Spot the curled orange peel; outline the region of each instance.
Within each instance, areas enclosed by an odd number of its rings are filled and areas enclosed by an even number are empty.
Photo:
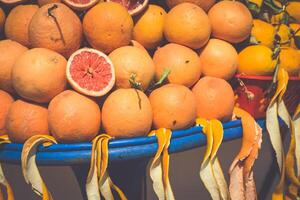
[[[101,195],[107,200],[112,200],[114,199],[111,188],[118,193],[120,200],[127,200],[125,195],[120,188],[115,185],[111,179],[107,171],[108,163],[108,145],[109,141],[112,137],[106,134],[101,134],[93,139],[92,143],[91,160],[90,168],[88,174],[86,182],[86,186],[87,198],[89,200],[101,200]]]
[[[5,186],[7,194],[7,200],[14,200],[14,196],[12,188],[9,183],[4,174],[1,164],[0,165],[0,185],[1,183],[4,187]],[[0,137],[0,145],[3,144],[7,144],[12,142],[9,139],[8,135],[3,135],[1,136]],[[0,189],[0,198],[1,200],[4,199],[3,194],[1,188]]]
[[[202,161],[199,174],[201,179],[211,196],[215,200],[219,199],[225,200],[230,199],[229,195],[228,188],[221,166],[217,157],[217,152],[222,142],[223,138],[223,127],[221,122],[215,119],[208,120],[201,118],[196,118],[196,126],[202,126],[202,132],[206,135],[207,139],[207,145],[203,161]]]
[[[38,168],[36,164],[36,154],[37,148],[39,145],[46,144],[47,147],[51,144],[55,144],[57,143],[55,139],[51,136],[47,135],[36,135],[31,137],[24,143],[21,156],[21,162],[23,175],[25,179],[26,183],[31,185],[32,189],[37,195],[41,196],[43,200],[51,200],[53,199],[50,192],[49,192],[47,187],[40,174]]]
[[[153,184],[153,188],[159,200],[173,200],[175,199],[173,193],[170,183],[169,178],[169,161],[170,157],[168,151],[168,146],[169,148],[172,133],[170,129],[162,128],[158,129],[151,132],[150,132],[149,136],[156,136],[158,144],[158,148],[156,153],[153,159],[152,160],[150,167],[150,176],[152,180]]]
[[[239,152],[232,163],[229,170],[230,179],[230,183],[229,190],[231,199],[237,199],[244,200],[257,199],[256,187],[253,175],[253,166],[256,159],[257,159],[262,140],[262,130],[251,115],[242,109],[235,107],[234,110],[234,115],[238,118],[240,118],[242,123],[243,133],[242,144]]]

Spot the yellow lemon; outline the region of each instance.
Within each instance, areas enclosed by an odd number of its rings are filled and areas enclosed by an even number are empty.
[[[4,31],[3,30],[4,25],[6,17],[6,16],[2,8],[0,6],[0,32]]]
[[[273,54],[271,49],[263,45],[253,45],[247,47],[240,52],[238,58],[239,63],[238,68],[238,73],[241,73],[247,75],[271,75],[275,69],[276,61],[272,59],[272,54]]]
[[[253,22],[253,26],[251,32],[251,36],[255,38],[257,42],[270,48],[273,48],[274,37],[276,33],[276,31],[274,27],[270,24],[261,20],[257,19],[254,19]]]
[[[300,59],[299,52],[295,49],[288,47],[284,47],[286,48],[282,48],[281,51],[279,55],[280,63],[280,67],[284,68],[288,73],[289,75],[294,76],[298,75],[299,74],[300,66]]]
[[[284,24],[281,24],[281,26],[280,24],[278,28],[278,26],[276,27],[278,30],[278,32],[277,32],[281,39],[280,44],[281,42],[281,46],[290,46],[290,42],[291,32],[288,26]]]
[[[292,18],[291,21],[297,21],[295,22],[300,23],[300,2],[296,2],[292,1],[294,2],[289,2],[289,3],[286,9],[291,18]]]
[[[300,38],[300,24],[293,23],[289,25],[293,32],[298,32],[294,35],[296,36],[299,36]],[[296,48],[298,47],[296,46],[293,37],[291,40],[291,47]]]
[[[149,5],[147,9],[138,19],[134,27],[133,32],[133,39],[137,41],[145,47],[145,48],[150,49],[154,49],[159,46],[161,42],[163,39],[163,31],[164,21],[166,14],[165,10],[162,8],[156,5]]]

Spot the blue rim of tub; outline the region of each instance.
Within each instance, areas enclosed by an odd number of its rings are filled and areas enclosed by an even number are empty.
[[[48,147],[39,146],[37,154],[36,160],[39,165],[65,165],[84,164],[90,162],[91,149],[92,147],[91,143],[74,143],[72,144],[55,144]],[[152,136],[153,137],[140,137],[125,139],[114,139],[109,142],[109,162],[118,161],[131,160],[151,157],[155,154],[158,147],[156,137]],[[195,126],[190,128],[182,130],[173,131],[169,151],[171,153],[181,152],[206,145],[206,137],[202,132],[202,127],[198,126]],[[23,145],[21,144],[12,143],[10,144],[3,144],[0,148],[0,162],[15,164],[19,164]],[[242,137],[242,129],[240,120],[236,120],[223,123],[224,133],[223,142],[237,139]],[[265,130],[265,119],[256,120],[260,126]]]

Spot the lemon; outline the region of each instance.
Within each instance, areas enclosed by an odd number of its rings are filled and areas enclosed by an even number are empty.
[[[281,26],[280,24],[278,28],[278,26],[276,27],[278,30],[277,34],[279,35],[281,39],[280,44],[281,42],[281,46],[286,46],[286,47],[290,46],[290,42],[291,32],[288,26],[284,24],[281,24]]]
[[[295,33],[298,29],[299,30],[295,35],[300,37],[300,24],[292,23],[291,25],[290,23],[290,27]],[[296,48],[297,48],[297,45],[296,47],[295,42],[293,38],[291,40],[291,47]]]
[[[274,37],[276,33],[276,31],[274,27],[270,24],[261,20],[257,19],[254,19],[253,22],[253,26],[251,32],[251,36],[255,38],[257,42],[270,48],[273,48]]]
[[[300,66],[300,59],[299,52],[295,49],[288,47],[284,47],[286,48],[282,48],[281,51],[279,55],[280,63],[280,67],[284,68],[288,73],[289,75],[294,76],[298,75],[299,74]]]
[[[291,20],[293,21],[297,21],[295,22],[300,23],[300,2],[289,2],[289,3],[286,9],[288,13],[292,19]]]
[[[281,13],[274,15],[271,17],[271,23],[274,24],[280,24],[282,19],[284,15],[284,14],[282,11]]]
[[[263,45],[253,45],[247,47],[240,52],[238,57],[239,63],[238,68],[238,72],[247,75],[270,75],[272,74],[274,70],[276,65],[276,61],[272,59],[272,54],[273,54],[271,49]]]

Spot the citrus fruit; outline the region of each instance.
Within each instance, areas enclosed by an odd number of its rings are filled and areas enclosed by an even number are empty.
[[[282,24],[282,20],[284,16],[284,13],[282,12],[277,14],[276,14],[271,17],[271,24],[275,25]]]
[[[165,10],[163,8],[156,5],[149,5],[145,11],[138,18],[135,24],[133,31],[133,39],[137,41],[142,44],[145,48],[150,49],[154,49],[158,47],[161,43],[163,39],[163,29],[164,21],[166,14]]]
[[[152,110],[149,99],[144,93],[139,90],[135,89],[118,89],[110,94],[105,101],[102,108],[102,123],[106,133],[114,137],[128,137],[143,136],[148,134],[151,128],[152,122]]]
[[[83,21],[83,29],[87,40],[92,47],[101,51],[105,53],[109,53],[115,49],[129,44],[131,39],[132,39],[133,21],[130,15],[125,8],[121,5],[117,3],[111,2],[101,2],[89,10],[85,15]]]
[[[85,142],[92,140],[98,133],[100,129],[101,119],[101,114],[99,106],[92,100],[74,91],[67,90],[54,97],[50,103],[48,108],[49,112],[48,116],[49,128],[52,135],[60,142],[66,143]]]
[[[197,116],[203,118],[210,120],[212,119],[216,119],[224,121],[231,120],[232,115],[234,106],[234,93],[229,83],[223,79],[212,77],[207,76],[200,79],[193,88],[192,91],[195,96],[197,108]]]
[[[166,128],[174,130],[183,129],[192,126],[195,122],[197,114],[196,109],[196,102],[194,94],[186,87],[182,85],[174,84],[168,84],[152,91],[149,97],[153,112],[153,124],[155,128]]]
[[[14,90],[12,84],[11,78],[11,74],[12,68],[16,61],[26,50],[27,52],[27,48],[20,44],[11,40],[3,40],[1,41],[0,42],[0,53],[1,51],[0,58],[0,89],[4,90],[10,93],[14,93]]]
[[[98,97],[102,96],[109,92],[113,88],[115,81],[115,72],[114,67],[110,59],[103,53],[97,50],[89,48],[84,48],[78,50],[71,55],[68,61],[66,72],[67,78],[72,87],[77,91],[83,94],[91,96]]]
[[[280,67],[284,68],[288,73],[291,76],[296,76],[299,74],[300,66],[300,59],[299,54],[296,49],[295,49],[288,47],[284,47],[286,48],[282,48],[279,55],[280,63]]]
[[[288,26],[292,29],[293,33],[295,33],[295,36],[300,37],[300,24],[293,23]],[[291,47],[299,49],[300,48],[296,48],[298,47],[296,46],[294,38],[291,38]]]
[[[6,18],[6,16],[2,8],[0,6],[0,33],[2,33],[4,26]]]
[[[154,55],[153,59],[155,66],[155,73],[157,81],[166,70],[170,70],[170,73],[167,78],[170,83],[180,84],[185,86],[190,87],[196,83],[199,79],[201,74],[201,66],[199,57],[196,52],[189,48],[178,44],[171,43],[159,48],[158,48]]]
[[[131,15],[136,15],[140,13],[147,7],[148,3],[149,0],[106,0],[104,1],[111,2],[115,2],[120,4],[126,8],[130,14]]]
[[[273,48],[274,44],[274,39],[276,32],[275,28],[270,24],[259,19],[254,19],[253,22],[253,26],[251,32],[251,37],[254,37],[257,42],[262,45],[264,45],[270,48]]]
[[[78,11],[86,10],[92,7],[97,3],[98,3],[99,0],[61,0],[70,7],[74,9],[75,10],[80,10]]]
[[[190,3],[181,3],[170,10],[166,16],[164,26],[164,34],[166,38],[169,42],[175,43],[187,46],[194,49],[200,48],[205,45],[209,38],[210,37],[211,29],[210,23],[207,14],[201,8],[194,4]]]
[[[208,16],[210,20],[212,28],[212,36],[216,38],[225,40],[231,43],[238,43],[243,41],[250,35],[252,26],[252,16],[250,12],[247,7],[243,4],[237,1],[220,1],[213,6],[208,12]]]
[[[235,74],[238,64],[238,54],[233,46],[229,43],[225,41],[217,39],[210,39],[209,41],[201,52],[200,55],[200,59],[202,72],[204,76],[211,76],[228,80]]]
[[[195,4],[200,7],[205,11],[207,12],[212,6],[212,5],[216,3],[216,0],[167,0],[166,2],[169,8],[172,8],[177,5],[181,3],[187,2]]]
[[[276,61],[272,59],[272,55],[273,53],[271,49],[263,45],[253,45],[247,47],[240,52],[238,58],[239,59],[238,72],[247,75],[254,75],[261,76],[272,75],[275,69],[276,63]]]
[[[69,8],[65,5],[61,3],[54,3],[50,4],[47,4],[38,9],[38,10],[33,17],[29,25],[29,41],[32,47],[37,47],[46,48],[57,52],[68,58],[71,54],[79,48],[81,43],[82,37],[82,26],[80,20],[74,12]]]
[[[284,24],[280,24],[277,28],[278,29],[277,34],[278,34],[280,38],[280,42],[281,46],[290,46],[290,38],[291,34],[290,30],[288,26]]]
[[[47,4],[56,3],[61,3],[61,0],[37,0],[37,4],[41,7]]]
[[[37,104],[31,103],[21,100],[17,100],[12,104],[10,108],[6,119],[6,123],[5,127],[8,132],[9,137],[12,142],[23,143],[29,138],[34,135],[40,134],[44,134],[48,135],[49,133],[47,117],[48,115],[48,110],[44,107]]]
[[[154,76],[155,69],[153,61],[150,56],[141,49],[137,47],[131,46],[126,46],[118,48],[109,54],[109,58],[111,59],[114,66],[115,67],[116,85],[117,88],[128,88],[132,87],[134,83],[139,85],[142,90],[147,89]]]
[[[8,134],[5,128],[5,124],[7,115],[10,107],[14,101],[13,97],[8,93],[2,90],[0,90],[0,97],[1,101],[0,108],[0,135]]]
[[[148,51],[146,50],[144,46],[143,46],[138,42],[134,40],[131,40],[129,45],[132,46],[136,47],[144,51],[144,53],[145,53],[149,55]]]
[[[40,103],[45,103],[49,102],[52,98],[61,92],[66,89],[66,68],[67,62],[64,57],[54,51],[42,48],[35,48],[29,50],[21,55],[16,61],[14,66],[12,70],[12,82],[15,89],[19,95],[26,99]]]
[[[300,7],[300,2],[292,1],[294,2],[289,2],[289,3],[286,9],[292,20],[293,21],[298,22],[296,23],[300,23],[300,11],[299,13]]]
[[[5,23],[5,34],[7,38],[15,41],[18,42],[23,45],[29,47],[30,45],[28,35],[28,30],[29,24],[34,14],[35,14],[39,7],[36,5],[19,5],[15,7],[10,11],[10,12]]]
[[[28,0],[0,0],[1,3],[8,5],[13,6],[17,4],[19,4],[23,2],[26,2]]]

